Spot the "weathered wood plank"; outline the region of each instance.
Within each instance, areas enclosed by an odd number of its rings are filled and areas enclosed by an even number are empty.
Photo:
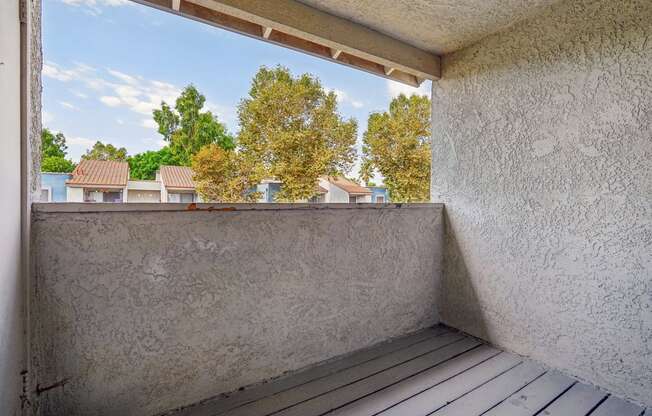
[[[424,79],[438,80],[441,75],[441,57],[364,26],[319,10],[295,0],[174,0],[134,0],[139,3],[151,6],[265,41],[274,43],[323,58],[330,61],[346,65],[414,86],[418,86]],[[348,60],[339,60],[339,54],[322,54],[323,49],[339,51],[353,58]],[[274,32],[288,35],[289,39],[274,37]],[[395,71],[386,72],[385,67],[395,68]]]
[[[384,370],[400,364],[462,339],[462,335],[454,333],[447,333],[421,342],[404,349],[388,354],[378,358],[342,371],[265,398],[229,411],[223,414],[230,416],[243,416],[266,415],[274,413],[345,385],[370,376]]]
[[[441,78],[440,57],[401,41],[345,19],[324,12],[301,3],[295,0],[276,0],[272,2],[264,0],[187,0],[190,2],[263,26],[334,49],[342,50],[346,53],[386,66],[391,66],[416,76],[434,80]]]
[[[544,374],[546,370],[542,367],[532,362],[524,362],[465,395],[457,400],[437,411],[432,415],[441,416],[478,416],[502,401],[515,392],[520,390],[539,377]]]
[[[549,416],[587,415],[606,395],[606,394],[591,386],[580,383],[577,383],[552,403],[546,407],[542,414]]]
[[[574,380],[554,371],[550,371],[510,397],[483,415],[486,416],[532,416],[544,408],[574,384]]]
[[[348,416],[371,415],[382,411],[406,399],[424,391],[481,363],[497,355],[500,351],[485,345],[476,348],[396,384],[365,397],[329,414],[329,416]]]
[[[643,413],[644,409],[634,404],[615,397],[611,396],[598,407],[595,411],[591,413],[591,416],[639,416]]]
[[[493,379],[502,373],[520,364],[523,361],[518,357],[514,355],[506,353],[502,353],[438,385],[412,397],[405,401],[379,414],[387,416],[424,415],[429,414],[441,408],[477,387]]]
[[[405,379],[424,370],[434,366],[480,345],[479,341],[470,338],[466,338],[459,341],[376,374],[309,400],[275,414],[279,416],[293,416],[320,415],[332,410]]]
[[[309,382],[367,362],[411,346],[443,334],[450,333],[448,329],[441,327],[435,327],[404,337],[389,341],[373,347],[350,354],[334,361],[330,361],[298,373],[283,377],[268,383],[260,384],[234,393],[228,397],[219,396],[193,406],[185,408],[177,412],[174,416],[214,416],[237,407]]]

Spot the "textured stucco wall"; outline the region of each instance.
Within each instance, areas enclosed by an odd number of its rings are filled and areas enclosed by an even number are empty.
[[[42,108],[42,79],[41,74],[43,62],[41,30],[41,21],[42,15],[41,6],[41,0],[27,0],[28,7],[27,24],[27,38],[29,42],[26,65],[29,71],[27,100],[27,139],[24,157],[26,164],[25,178],[29,195],[29,202],[39,200],[41,186],[40,182],[41,162],[41,142],[42,120],[41,114]],[[27,218],[29,222],[30,203],[26,203]]]
[[[530,16],[534,16],[546,6],[563,0],[387,0],[298,0],[301,2],[335,15],[343,17],[437,54],[443,54],[458,50]]]
[[[617,393],[652,405],[652,3],[648,0],[600,1],[577,0],[550,7],[540,16],[443,59],[443,80],[433,84],[433,128],[432,201],[445,202],[446,243],[441,305],[442,321],[507,348],[564,369]]]
[[[149,204],[119,204],[106,208],[125,212],[42,212],[49,210],[101,209],[102,205],[44,204],[35,207],[33,227],[35,258],[34,306],[35,360],[39,386],[50,386],[64,380],[64,386],[52,388],[40,396],[40,413],[47,415],[146,415],[187,404],[400,335],[438,323],[435,301],[441,268],[442,206],[427,204],[409,207],[352,206],[287,208],[265,204],[239,207],[237,211],[201,212],[158,212]]]
[[[0,228],[2,235],[0,242],[0,414],[18,415],[20,406],[21,382],[20,372],[23,365],[23,317],[22,313],[24,293],[21,276],[21,135],[20,114],[20,33],[18,0],[0,2],[0,93],[3,97],[0,101],[0,175],[3,179],[2,194],[0,198]]]
[[[0,198],[0,229],[2,233],[0,240],[0,415],[20,415],[22,407],[29,407],[29,386],[27,382],[26,344],[29,333],[25,325],[26,297],[25,276],[28,264],[29,250],[29,207],[31,199],[39,194],[40,105],[41,84],[40,80],[41,56],[40,21],[40,0],[29,0],[25,2],[25,11],[21,13],[18,0],[2,0],[0,4],[0,175],[2,179],[2,194]]]

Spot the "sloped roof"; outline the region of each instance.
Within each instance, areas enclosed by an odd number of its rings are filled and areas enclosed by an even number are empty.
[[[340,188],[350,194],[358,195],[367,194],[372,194],[372,191],[352,181],[341,176],[331,176],[324,178],[332,184]]]
[[[324,194],[328,193],[328,190],[322,187],[318,184],[316,184],[316,189],[315,189],[317,194]]]
[[[129,167],[127,162],[92,160],[81,160],[72,173],[72,178],[65,182],[67,185],[78,186],[88,185],[97,186],[105,186],[122,187],[126,186],[129,176]]]
[[[160,173],[162,182],[166,188],[195,189],[195,184],[192,178],[193,174],[191,168],[182,166],[160,166]]]

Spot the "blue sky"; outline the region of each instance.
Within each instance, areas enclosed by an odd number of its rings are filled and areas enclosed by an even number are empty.
[[[392,97],[401,92],[429,94],[430,82],[425,82],[419,90],[353,69],[281,47],[263,42],[124,0],[43,0],[43,47],[44,57],[43,80],[43,126],[63,132],[68,140],[69,156],[75,161],[98,139],[127,149],[130,154],[161,148],[163,144],[151,116],[152,109],[157,108],[162,100],[172,104],[184,86],[192,83],[206,96],[208,108],[235,134],[238,129],[236,108],[239,102],[248,92],[251,79],[261,65],[271,66],[284,65],[295,74],[307,72],[317,76],[325,87],[335,91],[338,96],[340,113],[346,118],[353,117],[359,122],[359,144],[370,112],[386,110]],[[350,176],[357,176],[357,166]]]

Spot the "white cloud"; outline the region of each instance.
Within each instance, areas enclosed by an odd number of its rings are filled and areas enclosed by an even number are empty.
[[[78,111],[79,109],[78,107],[69,102],[63,101],[59,101],[59,104],[64,107],[68,109]]]
[[[89,148],[93,146],[95,144],[96,140],[80,137],[66,137],[66,144],[73,146],[79,146]]]
[[[162,101],[173,105],[182,91],[180,87],[164,81],[146,79],[139,75],[128,74],[115,69],[98,70],[87,65],[78,63],[71,69],[64,68],[54,63],[49,62],[47,72],[44,68],[44,75],[58,80],[62,82],[79,82],[94,92],[89,95],[98,97],[99,101],[108,107],[125,108],[140,115],[151,117],[153,110],[159,108]],[[220,120],[230,125],[235,123],[237,116],[235,109],[207,101],[204,107],[218,116]]]
[[[157,130],[158,128],[158,124],[152,119],[143,119],[141,122],[141,126],[146,127],[144,128],[149,128]]]
[[[423,82],[420,87],[416,88],[406,84],[401,83],[391,80],[386,80],[389,95],[393,98],[396,97],[402,93],[408,96],[415,94],[422,95],[427,95],[429,98],[431,94],[431,84],[428,80]]]
[[[141,141],[148,146],[156,146],[159,148],[165,147],[168,143],[161,139],[146,138]]]
[[[173,103],[181,93],[181,89],[172,84],[155,80],[147,80],[139,76],[134,76],[110,69],[106,71],[115,79],[108,80],[99,78],[92,79],[93,84],[103,90],[107,90],[111,91],[112,95],[101,96],[100,101],[106,105],[113,107],[125,107],[137,113],[145,115],[151,115],[153,110],[159,107],[162,101]]]
[[[50,123],[54,120],[54,116],[50,113],[46,111],[43,111],[42,114],[42,123]]]
[[[64,82],[87,79],[95,70],[94,68],[82,63],[76,63],[74,67],[66,69],[52,62],[47,62],[43,64],[42,76]]]
[[[79,98],[85,99],[89,96],[83,93],[78,91],[72,90],[71,93],[75,96]]]
[[[350,96],[347,92],[337,89],[325,88],[326,93],[332,92],[336,94],[338,103],[341,105],[346,103],[357,109],[364,107],[364,102],[357,100]]]
[[[214,103],[210,101],[206,101],[204,108],[211,112],[214,115],[218,117],[218,119],[221,123],[232,124],[236,124],[237,120],[237,112],[236,108],[230,106],[226,106]]]
[[[113,96],[100,96],[100,101],[106,105],[112,107],[116,107],[122,104],[120,98]]]
[[[107,69],[108,77],[102,77],[98,70],[83,64],[78,64],[70,69],[65,69],[53,63],[44,64],[43,75],[63,82],[78,81],[83,83],[89,88],[98,92],[110,93],[99,96],[100,101],[109,107],[125,107],[140,114],[151,115],[152,110],[160,106],[161,101],[174,102],[182,90],[174,85],[169,83],[155,80],[147,80],[140,76],[134,76],[112,69]]]
[[[107,72],[116,78],[117,78],[129,84],[137,84],[138,82],[138,78],[129,75],[112,69],[108,69]]]
[[[115,120],[117,124],[122,125],[124,125],[124,120],[123,120],[119,118],[118,118]]]

